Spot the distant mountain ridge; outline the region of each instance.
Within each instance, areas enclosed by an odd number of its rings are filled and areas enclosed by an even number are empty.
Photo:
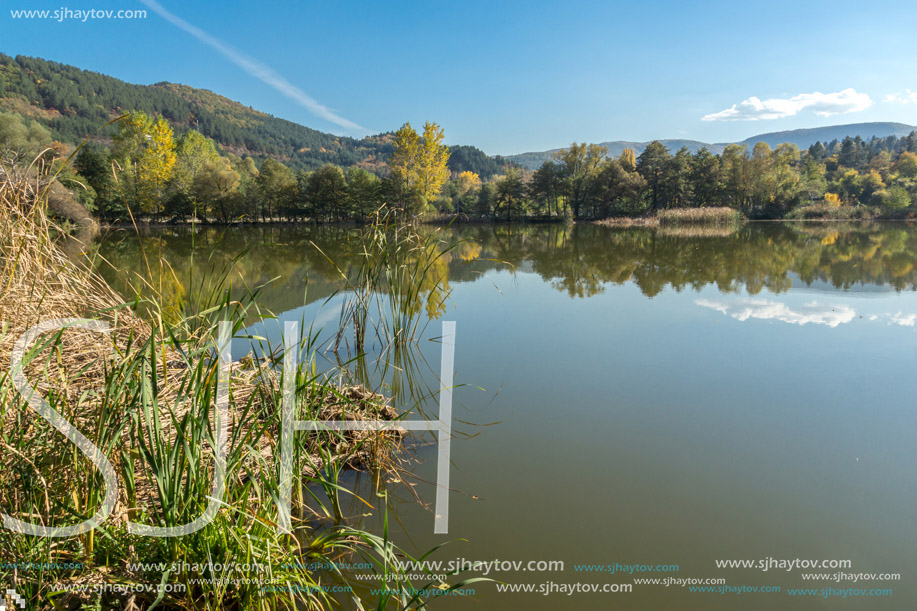
[[[873,137],[884,138],[890,136],[905,136],[916,130],[917,126],[893,122],[868,122],[791,130],[766,133],[751,137],[736,143],[751,148],[759,142],[765,142],[772,148],[783,143],[793,143],[803,150],[818,141],[826,144],[834,140],[842,140],[848,136],[854,138],[858,136],[867,141]],[[714,154],[720,154],[729,143],[707,143],[694,140],[674,139],[662,139],[658,140],[673,153],[684,146],[691,154],[705,147]],[[505,159],[529,169],[537,169],[547,160],[551,159],[554,152],[562,150],[558,148],[546,151],[525,153],[506,156]],[[638,156],[651,141],[644,142],[622,141],[600,142],[600,145],[607,147],[611,156],[619,156],[625,148],[632,148]]]
[[[917,127],[901,123],[891,122],[868,122],[773,132],[762,134],[745,139],[739,143],[752,147],[758,142],[764,142],[773,147],[782,143],[790,143],[795,144],[800,148],[807,148],[818,141],[826,144],[834,140],[840,141],[847,137],[855,138],[858,136],[867,141],[873,137],[882,138],[893,136],[899,137],[906,136],[917,129]]]

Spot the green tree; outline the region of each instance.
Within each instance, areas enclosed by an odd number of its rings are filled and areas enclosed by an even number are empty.
[[[197,185],[205,168],[210,168],[216,164],[219,156],[213,141],[207,138],[197,131],[191,129],[179,141],[176,151],[176,159],[170,186],[174,193],[189,200],[192,208],[191,212],[197,217],[199,199],[194,196]]]
[[[554,159],[558,162],[563,185],[565,203],[572,211],[574,218],[581,218],[582,213],[592,201],[597,194],[597,187],[596,178],[599,172],[601,164],[608,152],[607,148],[594,144],[578,144],[574,142],[569,148],[558,151],[554,155]]]
[[[704,146],[692,156],[689,163],[689,172],[690,190],[693,196],[693,205],[697,207],[706,207],[719,205],[720,201],[722,185],[720,159],[712,153]]]
[[[255,181],[257,186],[257,194],[261,217],[262,221],[275,218],[276,214],[288,212],[296,197],[296,178],[292,171],[287,166],[269,157],[264,162]]]
[[[496,180],[493,203],[493,212],[494,216],[505,215],[506,220],[511,220],[515,217],[517,218],[525,214],[528,202],[526,187],[520,171],[516,168],[509,168],[504,176]]]
[[[381,205],[381,182],[379,177],[361,168],[349,168],[346,174],[346,185],[350,212],[357,220],[367,220]]]
[[[858,147],[856,141],[852,138],[846,136],[841,145],[841,149],[838,158],[839,165],[849,168],[856,168],[857,164],[857,159]]]
[[[200,202],[207,212],[217,217],[221,222],[229,222],[242,212],[243,199],[239,189],[241,183],[240,174],[233,168],[229,159],[217,156],[206,161],[203,166],[197,170],[193,188],[195,200]]]
[[[746,148],[736,144],[728,144],[720,156],[723,179],[723,199],[725,204],[736,209],[748,212],[750,193],[750,176],[749,161]]]
[[[108,149],[98,143],[88,142],[82,147],[77,155],[74,166],[78,174],[84,178],[93,189],[96,195],[95,200],[96,213],[103,218],[112,220],[121,216],[125,211],[119,197],[113,181],[113,170]]]
[[[496,188],[494,183],[489,182],[483,184],[477,193],[478,197],[475,203],[475,212],[479,215],[489,217],[493,216],[496,197]]]
[[[917,154],[910,152],[902,152],[892,167],[893,171],[900,176],[905,178],[912,179],[917,178]]]
[[[546,160],[539,169],[534,172],[530,185],[530,193],[539,211],[551,214],[559,214],[559,204],[564,192],[564,185],[561,167],[554,161]]]
[[[305,194],[312,217],[319,220],[344,220],[347,216],[348,193],[346,181],[340,168],[332,165],[325,165],[310,174],[307,181]]]
[[[14,163],[31,163],[40,153],[51,145],[52,139],[50,132],[36,121],[28,120],[17,114],[0,112],[0,158]]]
[[[636,166],[637,170],[647,183],[649,190],[650,213],[655,212],[663,205],[665,189],[664,177],[670,157],[668,150],[663,144],[657,141],[652,141],[644,150],[638,158]]]
[[[893,211],[902,211],[910,207],[912,203],[912,197],[905,188],[901,186],[896,185],[886,189],[877,191],[875,195],[875,203]]]
[[[663,192],[666,207],[686,207],[691,203],[690,154],[686,148],[682,146],[676,154],[668,159],[664,169]]]
[[[593,212],[596,218],[642,213],[644,209],[642,201],[642,191],[646,184],[642,177],[634,170],[627,170],[630,165],[625,158],[624,162],[628,165],[624,165],[618,160],[608,159],[603,164],[597,179],[598,189],[597,202],[597,209]]]

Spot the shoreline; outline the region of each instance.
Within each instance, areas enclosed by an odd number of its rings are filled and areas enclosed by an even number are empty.
[[[566,224],[573,225],[580,224],[602,226],[612,228],[659,228],[665,226],[700,226],[715,227],[722,226],[723,222],[661,223],[657,217],[620,217],[609,219],[576,221],[516,219],[510,221],[500,220],[419,220],[409,224],[439,226],[530,225]],[[368,227],[372,223],[360,223],[352,221],[328,222],[296,221],[237,222],[232,223],[210,222],[161,223],[149,222],[98,222],[99,230],[140,229],[168,229],[206,227],[220,228],[239,227],[274,227],[278,226],[299,227],[306,226],[360,228]],[[822,217],[814,218],[744,219],[740,223],[867,223],[871,222],[904,223],[917,223],[917,218],[894,218],[884,217],[851,219]]]

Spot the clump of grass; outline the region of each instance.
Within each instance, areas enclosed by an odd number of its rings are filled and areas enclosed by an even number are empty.
[[[742,213],[730,207],[713,207],[709,208],[678,208],[659,211],[657,215],[660,225],[735,225],[741,223],[744,219]]]
[[[341,584],[341,573],[317,573],[306,564],[331,564],[355,556],[374,561],[381,583],[388,583],[398,551],[386,535],[377,536],[349,525],[340,509],[340,470],[383,459],[393,440],[374,433],[294,435],[293,534],[277,528],[275,500],[280,497],[279,452],[282,375],[275,366],[283,356],[277,349],[232,370],[225,439],[214,407],[225,373],[214,349],[221,319],[230,321],[233,336],[241,334],[247,315],[257,307],[257,290],[242,300],[231,300],[228,290],[218,289],[212,297],[188,301],[207,306],[194,311],[162,305],[154,296],[127,304],[86,264],[70,259],[58,248],[64,232],[48,216],[42,191],[29,182],[28,173],[0,172],[0,362],[4,373],[0,375],[0,506],[3,512],[27,521],[56,526],[82,522],[100,508],[105,491],[101,474],[16,394],[7,366],[13,345],[26,329],[49,318],[91,317],[109,322],[113,331],[107,336],[75,328],[43,334],[26,356],[26,373],[51,407],[71,421],[111,460],[121,484],[115,507],[107,521],[94,530],[60,540],[0,531],[0,556],[24,563],[81,563],[82,570],[54,569],[35,572],[4,568],[0,577],[38,608],[86,606],[126,609],[325,609],[334,603],[322,587]],[[368,417],[373,419],[398,417],[380,396],[360,388],[340,387],[310,367],[300,367],[292,375],[299,419]],[[401,288],[413,272],[409,266],[426,267],[423,244],[403,235],[411,255],[386,260],[394,269],[370,267],[375,276],[361,280],[367,304],[383,282]],[[166,528],[189,523],[209,510],[220,475],[226,487],[210,524],[192,533],[172,538],[139,537],[130,523]],[[394,338],[413,336],[417,329],[407,312],[423,288],[392,295],[387,302],[395,318],[388,330]],[[154,586],[151,592],[91,595],[86,588],[104,583]],[[377,608],[421,606],[424,601],[404,594],[356,603]],[[203,564],[251,568],[218,570],[187,568]],[[300,338],[300,349],[307,354],[313,347],[312,338]],[[168,583],[174,589],[156,592],[155,585]],[[395,587],[410,585],[394,574]],[[352,318],[358,320],[365,314],[357,307]],[[165,569],[139,565],[164,563]]]
[[[378,346],[385,348],[403,345],[419,338],[424,328],[424,322],[441,314],[449,292],[443,289],[447,271],[442,265],[444,254],[456,245],[443,246],[440,228],[430,232],[420,232],[413,226],[395,222],[387,215],[379,213],[362,236],[358,265],[341,273],[350,291],[350,297],[343,306],[336,349],[345,348],[355,354],[365,351],[368,343],[375,340]],[[353,330],[352,345],[345,336],[347,330]]]

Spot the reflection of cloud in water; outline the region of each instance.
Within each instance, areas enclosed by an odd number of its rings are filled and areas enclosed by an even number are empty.
[[[740,299],[730,302],[699,299],[694,302],[703,307],[711,308],[740,321],[746,321],[751,318],[780,320],[787,323],[803,325],[811,323],[825,325],[833,328],[853,320],[856,315],[855,310],[845,305],[822,305],[817,302],[810,302],[798,307],[792,308],[783,303],[765,299]]]
[[[899,312],[891,317],[891,322],[903,326],[914,327],[917,322],[917,314],[906,314]]]

